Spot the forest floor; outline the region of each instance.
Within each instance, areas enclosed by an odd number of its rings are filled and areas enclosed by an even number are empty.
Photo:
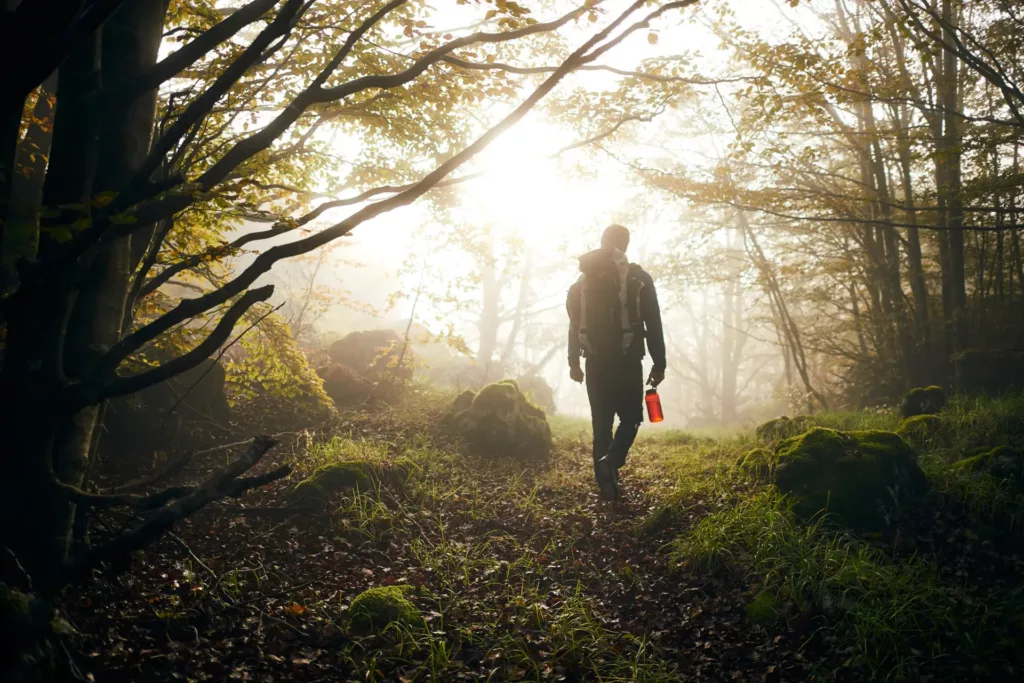
[[[1019,676],[1022,614],[1018,577],[1024,575],[1024,551],[1004,515],[997,519],[941,486],[893,532],[858,540],[818,524],[799,525],[776,496],[737,474],[731,464],[748,444],[741,438],[708,439],[646,427],[623,472],[623,498],[614,504],[598,500],[583,423],[558,423],[556,455],[549,464],[524,466],[471,460],[422,438],[417,425],[365,417],[343,437],[277,456],[297,464],[293,477],[196,515],[135,560],[127,572],[97,579],[70,592],[65,603],[77,665],[97,681],[619,681],[998,680]],[[388,463],[401,456],[404,476],[340,494],[322,507],[297,506],[290,493],[298,481],[324,463],[352,460]],[[348,606],[370,586],[409,586],[407,596],[423,613],[427,627],[397,623],[374,634],[351,627]]]

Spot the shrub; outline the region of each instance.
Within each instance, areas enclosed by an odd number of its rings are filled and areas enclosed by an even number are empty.
[[[914,388],[904,396],[901,406],[901,414],[905,417],[911,417],[926,414],[935,414],[942,410],[946,403],[945,391],[939,386],[933,385],[931,386]]]

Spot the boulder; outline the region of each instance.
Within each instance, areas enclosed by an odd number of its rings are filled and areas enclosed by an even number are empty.
[[[395,331],[387,329],[374,330],[353,332],[336,341],[330,346],[328,354],[332,362],[346,366],[372,381],[390,378],[409,380],[413,376],[411,350],[407,350],[402,362],[402,369],[396,366],[402,350],[402,339]]]
[[[980,452],[956,463],[955,467],[959,469],[985,473],[998,479],[1010,480],[1019,488],[1024,488],[1024,449],[1015,448],[1008,446],[997,446]]]
[[[928,487],[927,479],[917,463],[913,449],[895,433],[878,430],[847,432],[815,427],[803,434],[783,441],[776,448],[775,483],[779,490],[791,496],[795,503],[794,510],[805,519],[826,510],[841,523],[857,530],[877,530],[888,524],[903,504],[924,494]]]
[[[412,586],[386,586],[367,589],[352,601],[348,611],[350,623],[358,630],[376,633],[393,624],[415,627],[425,626],[425,621],[420,610],[405,595],[412,590]]]
[[[382,463],[363,461],[347,461],[335,463],[321,468],[294,487],[291,494],[294,499],[308,502],[313,501],[326,502],[339,493],[350,490],[357,489],[364,491],[374,488],[381,483],[400,484],[408,477],[410,470],[409,461],[403,459],[392,462]]]
[[[338,408],[342,408],[360,405],[368,399],[373,389],[373,383],[349,367],[339,363],[332,363],[317,369],[317,374],[323,379],[325,391]]]
[[[927,414],[936,414],[945,406],[946,400],[945,391],[939,386],[933,385],[925,387],[919,387],[911,390],[905,395],[901,404],[901,413],[904,418]]]
[[[465,392],[455,400],[442,420],[449,430],[459,437],[467,452],[487,457],[509,457],[521,460],[544,458],[550,455],[553,447],[552,435],[544,411],[532,404],[524,395],[515,380],[507,379],[484,387],[477,393]]]
[[[921,414],[903,420],[897,428],[896,433],[917,449],[926,449],[934,446],[941,440],[943,431],[944,421],[942,417],[934,414]]]
[[[755,433],[758,440],[764,442],[773,442],[792,437],[805,432],[814,426],[813,417],[805,415],[798,415],[791,418],[784,415],[763,423],[756,428]]]
[[[548,414],[552,414],[556,412],[556,407],[554,395],[554,391],[544,378],[536,374],[521,376],[516,380],[519,387],[525,396],[536,405],[542,409]]]

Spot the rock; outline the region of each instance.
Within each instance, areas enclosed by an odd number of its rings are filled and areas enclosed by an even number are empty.
[[[292,493],[295,498],[306,499],[310,498],[324,500],[342,491],[357,488],[365,491],[372,486],[371,466],[364,462],[342,462],[318,470],[309,477],[301,482],[293,489]]]
[[[1009,480],[1013,481],[1018,488],[1024,488],[1024,449],[1019,449],[1006,446],[998,446],[986,450],[958,462],[953,466],[959,469],[985,473],[998,479]]]
[[[791,418],[785,415],[767,421],[756,428],[755,433],[758,440],[764,442],[774,442],[804,433],[814,425],[813,417],[805,415],[798,415]]]
[[[897,428],[896,433],[913,446],[920,449],[926,449],[934,446],[941,440],[944,424],[943,418],[934,414],[921,414],[903,420]]]
[[[936,385],[925,387],[919,387],[911,390],[904,396],[901,406],[901,413],[904,418],[927,414],[936,414],[945,406],[946,400],[945,391]]]
[[[832,515],[840,522],[856,530],[868,531],[880,529],[889,523],[901,505],[925,493],[928,487],[927,479],[917,463],[913,449],[895,433],[882,431],[841,432],[815,426],[806,433],[781,442],[776,450],[775,484],[781,492],[791,495],[795,503],[794,510],[805,519],[824,511]]]
[[[533,374],[532,375],[522,376],[516,380],[519,387],[525,396],[536,405],[542,409],[548,414],[554,414],[556,411],[556,407],[553,390],[543,377]]]
[[[381,483],[401,483],[409,476],[410,468],[406,460],[398,460],[391,463],[376,463],[365,461],[349,461],[336,463],[319,469],[306,479],[296,485],[291,494],[294,499],[309,501],[327,501],[335,495],[344,491],[355,489],[366,491],[374,488]]]
[[[544,458],[550,455],[553,445],[552,435],[544,411],[530,403],[523,394],[514,380],[507,379],[484,387],[477,393],[465,392],[456,399],[442,420],[449,430],[460,438],[467,452],[488,457],[509,457],[521,460]]]
[[[406,597],[406,593],[412,590],[412,586],[387,586],[371,588],[358,595],[352,602],[348,612],[351,623],[357,629],[368,632],[378,632],[392,624],[400,624],[405,626],[420,627],[425,626],[425,621],[419,609]]]
[[[364,403],[370,396],[374,384],[350,367],[339,363],[333,363],[317,369],[317,374],[323,379],[325,391],[338,408],[352,407]]]
[[[328,353],[332,362],[348,367],[371,381],[378,381],[382,379],[395,379],[410,380],[413,372],[411,350],[407,349],[402,362],[402,368],[397,368],[397,363],[402,347],[402,340],[396,332],[388,329],[353,332],[334,342],[330,347]]]
[[[768,477],[776,464],[776,458],[772,452],[764,448],[754,448],[742,455],[736,463],[737,468],[747,473],[762,478]]]

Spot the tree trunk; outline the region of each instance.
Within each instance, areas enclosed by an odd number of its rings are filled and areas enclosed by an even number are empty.
[[[84,377],[104,350],[119,340],[129,271],[130,241],[122,238],[104,247],[88,265],[82,282],[73,281],[70,275],[48,283],[32,282],[39,300],[21,301],[8,325],[9,353],[0,377],[0,389],[5,397],[19,397],[13,410],[4,410],[4,434],[13,435],[16,476],[5,477],[0,496],[4,523],[0,543],[13,549],[44,592],[60,587],[59,572],[67,557],[75,507],[59,496],[52,484],[53,478],[79,486],[90,459],[100,405],[73,411],[60,402],[62,382]],[[105,111],[104,101],[111,101],[117,90],[157,62],[166,3],[130,3],[120,8],[95,37],[67,60],[60,70],[57,109],[50,166],[44,187],[44,201],[51,206],[66,204],[79,205],[64,212],[64,220],[88,216],[89,200],[101,192],[121,187],[148,154],[155,113],[155,91],[127,106]],[[31,537],[7,522],[23,515],[32,517]],[[56,248],[55,241],[43,239],[41,249]]]
[[[940,83],[942,87],[940,98],[943,110],[944,126],[943,161],[945,168],[945,184],[941,191],[945,196],[947,217],[950,300],[952,311],[952,326],[954,386],[958,391],[964,383],[961,355],[968,347],[967,304],[966,293],[961,169],[962,143],[958,125],[959,99],[958,63],[955,55],[949,50],[945,50],[943,56],[943,77]],[[956,40],[954,28],[957,22],[957,13],[953,9],[953,0],[942,0],[942,14],[944,23],[943,36],[948,45]]]

